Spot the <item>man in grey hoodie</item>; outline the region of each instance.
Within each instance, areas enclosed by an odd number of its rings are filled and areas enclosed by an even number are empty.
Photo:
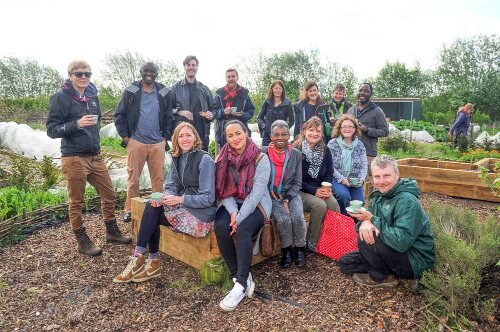
[[[369,161],[373,158],[377,156],[377,143],[379,137],[388,137],[389,131],[385,114],[379,106],[371,101],[371,98],[373,94],[373,86],[369,83],[362,83],[358,90],[358,102],[348,110],[347,114],[358,120],[360,131],[361,129],[362,135],[361,140],[364,144]]]

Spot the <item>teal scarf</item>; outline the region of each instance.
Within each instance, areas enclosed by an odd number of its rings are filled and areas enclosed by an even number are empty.
[[[353,142],[352,140],[351,144],[346,144],[340,134],[336,139],[337,143],[338,143],[342,150],[340,167],[341,167],[340,173],[345,177],[348,178],[350,173],[352,169],[352,153],[354,149],[355,149],[359,142],[358,138],[354,136]]]

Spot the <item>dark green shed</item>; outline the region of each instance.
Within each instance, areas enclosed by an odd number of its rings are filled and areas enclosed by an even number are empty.
[[[414,119],[417,121],[421,120],[422,108],[422,103],[421,99],[415,98],[375,98],[371,100],[381,107],[387,117],[392,121],[397,121],[401,119],[411,120]]]

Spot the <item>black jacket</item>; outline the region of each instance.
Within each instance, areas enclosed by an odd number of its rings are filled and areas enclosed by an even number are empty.
[[[308,103],[304,100],[301,100],[294,105],[295,118],[294,133],[294,137],[295,139],[300,132],[303,124],[313,116],[316,116],[320,118],[324,124],[328,122],[331,126],[330,118],[332,117],[332,114],[328,104],[321,104],[319,98],[315,106],[315,110],[314,115],[308,116],[305,111],[305,104]],[[332,138],[324,136],[325,144]]]
[[[123,138],[126,137],[131,137],[137,128],[140,112],[142,88],[142,81],[135,81],[123,91],[122,97],[114,113],[115,125],[119,135]],[[173,115],[172,110],[175,106],[175,94],[169,89],[160,83],[154,82],[157,92],[159,108],[159,126],[161,136],[167,140],[170,140],[173,129]]]
[[[84,92],[84,98],[81,98],[79,94],[74,88],[71,81],[67,80],[61,88],[50,98],[49,109],[46,123],[47,131],[47,135],[52,138],[61,138],[61,152],[62,156],[90,156],[97,155],[100,151],[99,124],[79,128],[77,122],[83,115],[98,115],[100,121],[101,113],[96,88],[91,82]]]
[[[308,173],[309,165],[304,154],[302,154],[302,186],[301,191],[309,194],[314,195],[319,187],[321,187],[321,182],[328,182],[332,183],[334,174],[333,167],[332,155],[328,147],[326,145],[324,148],[324,155],[322,164],[321,165],[318,175],[315,179]]]
[[[276,107],[274,107],[274,99],[266,99],[262,106],[258,116],[258,123],[262,138],[270,139],[271,130],[271,126],[274,121],[279,120],[283,120],[287,122],[290,128],[294,123],[294,114],[291,102],[287,97]]]

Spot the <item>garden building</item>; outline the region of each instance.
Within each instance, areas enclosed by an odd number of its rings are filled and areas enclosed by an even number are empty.
[[[382,108],[387,118],[391,121],[397,121],[401,119],[411,120],[414,119],[417,121],[421,120],[422,112],[422,103],[421,99],[417,98],[375,98],[371,100]]]

